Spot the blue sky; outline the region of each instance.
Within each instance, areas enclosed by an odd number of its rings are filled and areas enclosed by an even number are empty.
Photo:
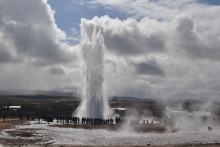
[[[198,0],[202,3],[213,5],[220,5],[220,1],[218,0]]]

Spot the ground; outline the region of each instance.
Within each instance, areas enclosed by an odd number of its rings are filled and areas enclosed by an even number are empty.
[[[219,130],[213,131],[189,132],[185,132],[177,133],[176,131],[168,130],[163,126],[158,124],[150,125],[136,125],[132,131],[124,132],[122,130],[128,130],[123,128],[129,126],[115,125],[73,125],[74,124],[65,125],[58,123],[50,123],[34,121],[21,121],[17,118],[8,118],[4,124],[2,119],[0,119],[0,146],[9,147],[14,146],[27,146],[32,147],[49,146],[53,147],[90,146],[116,146],[120,147],[135,146],[141,146],[164,147],[189,147],[193,146],[198,147],[215,147],[220,146],[220,135]],[[136,133],[132,133],[135,129]]]

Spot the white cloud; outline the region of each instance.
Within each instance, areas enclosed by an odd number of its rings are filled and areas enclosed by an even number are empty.
[[[108,50],[110,50],[115,53],[117,54],[124,55],[137,55],[144,54],[152,52],[164,52],[165,46],[165,37],[163,33],[160,29],[151,28],[152,24],[160,25],[158,23],[153,20],[148,19],[144,19],[140,22],[138,22],[134,19],[128,19],[123,21],[118,19],[112,19],[107,16],[105,16],[100,18],[96,17],[95,17],[91,20],[84,21],[84,19],[83,18],[81,26],[86,28],[84,29],[89,32],[91,38],[93,23],[98,24],[99,27],[102,28],[103,35],[105,39],[105,44]],[[149,20],[148,22],[146,21]]]
[[[117,8],[120,12],[121,11],[125,12],[134,18],[142,18],[147,16],[151,18],[153,18],[165,20],[170,20],[174,18],[177,14],[181,13],[185,9],[189,7],[194,7],[195,3],[197,6],[197,0],[114,0],[110,1],[100,0],[93,0],[88,2],[90,2],[90,6],[92,4],[100,4],[108,8],[111,7]]]
[[[105,6],[107,11],[118,10],[127,13],[131,18],[122,20],[105,16],[99,18],[95,17],[91,20],[83,19],[81,26],[91,37],[93,25],[97,24],[102,30],[106,47],[105,76],[106,90],[109,95],[131,96],[153,98],[196,98],[205,99],[209,98],[218,99],[220,92],[220,71],[219,64],[220,54],[219,50],[220,42],[220,7],[197,3],[197,0],[145,0],[118,0],[111,1],[97,0],[80,2],[82,5],[100,5]],[[66,90],[70,91],[75,88],[79,89],[83,86],[82,77],[80,70],[81,59],[78,55],[79,47],[77,46],[71,47],[65,43],[71,40],[78,40],[80,37],[69,37],[57,27],[54,18],[54,12],[44,0],[39,1],[19,0],[12,3],[5,0],[0,0],[0,5],[4,6],[0,11],[0,87],[10,87],[14,88],[18,87],[36,89],[47,89]],[[77,36],[78,32],[73,28],[72,33]]]
[[[51,75],[65,75],[65,70],[61,67],[50,67],[49,71]]]
[[[219,25],[219,6],[211,6],[197,3],[197,1],[190,0],[186,1],[168,1],[158,1],[154,2],[148,1],[120,1],[120,3],[97,0],[92,3],[100,3],[106,6],[110,5],[116,7],[128,13],[135,5],[136,9],[132,12],[131,16],[141,16],[141,20],[137,20],[129,18],[125,20],[114,19],[107,16],[101,17],[95,17],[91,20],[83,20],[82,26],[89,34],[93,33],[91,29],[93,24],[97,24],[102,30],[107,51],[106,56],[107,60],[106,65],[106,88],[110,95],[126,95],[153,98],[182,98],[219,99],[219,92],[220,84],[219,77],[220,71],[218,67],[220,58],[219,49],[220,28]],[[154,64],[150,62],[153,58]],[[141,10],[147,11],[142,13]]]
[[[12,3],[8,1],[4,0],[0,0],[0,5],[2,6],[0,12],[0,39],[3,43],[0,44],[0,52],[6,55],[0,60],[3,62],[10,62],[16,61],[23,62],[27,62],[39,65],[47,65],[59,63],[64,63],[69,62],[73,59],[74,55],[70,54],[68,51],[69,46],[58,41],[66,38],[66,34],[56,27],[54,16],[54,12],[46,2],[45,0],[37,1],[22,0],[15,1]]]
[[[62,81],[61,77],[65,74],[66,68],[76,68],[71,66],[77,63],[77,46],[72,47],[61,41],[67,39],[65,32],[61,31],[57,26],[54,19],[54,12],[48,4],[46,0],[39,0],[35,1],[25,0],[17,0],[12,2],[5,0],[0,0],[0,53],[0,88],[12,88],[35,89],[49,90]],[[51,76],[51,74],[56,74],[56,76]]]

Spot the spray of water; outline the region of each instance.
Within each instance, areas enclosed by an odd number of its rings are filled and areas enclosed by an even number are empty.
[[[81,32],[82,36],[81,43],[81,49],[82,57],[84,61],[84,67],[85,83],[85,87],[84,91],[83,100],[81,104],[77,109],[75,113],[77,117],[83,117],[100,118],[104,118],[108,117],[109,109],[107,98],[105,97],[104,90],[104,50],[105,52],[104,40],[101,29],[96,29],[97,27],[95,24],[93,27],[93,34],[89,36],[88,32],[85,29],[82,24],[82,28]]]

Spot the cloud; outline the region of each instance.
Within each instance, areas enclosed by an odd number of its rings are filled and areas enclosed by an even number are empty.
[[[69,46],[59,41],[66,38],[66,34],[57,28],[54,18],[54,12],[46,2],[45,0],[36,1],[22,0],[15,1],[12,3],[8,1],[2,0],[0,2],[1,7],[0,14],[0,38],[1,42],[5,42],[0,44],[0,52],[5,54],[4,59],[2,56],[0,60],[2,63],[7,62],[13,62],[14,60],[22,62],[27,62],[37,64],[40,62],[44,62],[43,65],[47,65],[60,63],[64,63],[71,62],[75,55],[68,51]]]
[[[165,76],[165,75],[164,71],[160,68],[161,67],[156,64],[158,63],[152,62],[148,62],[150,63],[141,62],[143,63],[138,63],[134,64],[135,68],[135,72],[138,74],[143,75],[163,76],[161,77]]]
[[[206,14],[206,18],[209,23],[205,22],[201,18],[203,14],[195,14],[198,15],[195,19],[194,12],[191,15],[183,13],[176,15],[176,17],[169,21],[161,21],[147,17],[144,18],[139,21],[129,18],[125,20],[113,19],[106,16],[98,18],[99,17],[95,17],[91,20],[82,19],[81,27],[85,29],[91,37],[92,32],[91,29],[94,24],[96,24],[102,29],[103,35],[105,39],[105,45],[107,50],[116,55],[121,56],[139,56],[149,54],[159,54],[164,53],[171,54],[172,51],[180,55],[182,54],[186,57],[193,59],[197,59],[201,60],[205,59],[214,60],[220,60],[220,55],[218,51],[220,33],[212,31],[220,29],[217,25],[218,21],[209,17],[219,12],[213,7],[207,6],[207,11],[211,13]],[[200,7],[198,5],[198,11],[200,11]]]
[[[214,30],[212,29],[217,29],[215,25],[218,22],[213,21],[208,18],[207,19],[210,23],[214,23],[213,24],[209,24],[201,23],[200,21],[190,18],[186,16],[182,16],[177,19],[178,25],[176,29],[176,34],[177,38],[175,40],[177,41],[177,45],[180,50],[188,56],[193,59],[197,59],[201,60],[205,59],[214,60],[220,60],[219,45],[220,45],[219,38],[220,33],[211,32]]]
[[[59,67],[50,67],[49,71],[51,73],[49,74],[56,75],[65,75],[65,70],[63,68]]]
[[[177,15],[184,9],[189,7],[193,7],[199,1],[195,0],[169,0],[165,0],[167,1],[161,0],[155,0],[157,1],[151,0],[114,0],[110,1],[100,0],[93,0],[88,2],[88,4],[93,5],[101,4],[103,6],[107,8],[111,7],[116,8],[121,11],[124,12],[125,12],[132,17],[138,19],[148,16],[149,17],[155,19],[155,18],[159,20],[170,20],[174,18]]]
[[[48,5],[46,0],[39,0],[35,1],[25,0],[18,0],[11,2],[4,0],[0,0],[0,54],[0,88],[9,89],[16,88],[38,90],[60,90],[58,86],[67,82],[62,79],[69,71],[76,70],[78,66],[77,55],[78,46],[70,46],[64,41],[69,39],[64,32],[57,27],[54,17],[55,12],[51,9],[50,5]],[[57,76],[61,76],[58,80]],[[58,75],[56,76],[51,76],[52,75]]]
[[[4,50],[2,49],[0,49],[0,63],[4,62],[2,63],[7,62],[13,61],[12,60],[12,58],[10,54]]]
[[[151,31],[151,30],[142,26],[141,26],[146,20],[145,18],[142,22],[138,22],[134,19],[128,19],[123,21],[118,19],[112,19],[107,16],[105,16],[100,18],[96,17],[95,16],[92,20],[88,20],[82,19],[81,27],[86,31],[87,31],[91,39],[92,33],[92,29],[91,29],[94,24],[98,24],[98,25],[102,30],[103,35],[105,39],[104,41],[107,49],[108,50],[118,55],[124,56],[128,55],[129,56],[134,56],[142,54],[145,54],[153,52],[164,52],[165,48],[165,38],[160,30]],[[144,26],[147,27],[149,23],[149,22]]]
[[[123,20],[116,18],[112,18],[108,16],[96,17],[90,20],[82,19],[81,26],[81,30],[85,30],[91,39],[93,25],[97,25],[101,29],[104,37],[104,43],[106,48],[105,55],[105,87],[108,95],[131,96],[150,98],[172,98],[185,99],[189,98],[210,99],[219,99],[220,93],[219,64],[220,54],[219,50],[220,42],[220,6],[214,6],[198,3],[197,0],[181,0],[176,1],[170,0],[158,0],[154,1],[150,0],[114,0],[110,1],[100,0],[86,1],[82,1],[82,6],[90,5],[94,5],[94,10],[98,4],[104,6],[107,14],[111,11],[121,11],[130,17]],[[68,41],[73,40],[78,40],[80,36],[76,29],[72,28],[72,36],[67,37],[65,33],[58,28],[54,19],[54,12],[50,7],[45,0],[34,1],[24,0],[19,0],[12,3],[5,0],[0,0],[1,9],[0,10],[0,87],[17,87],[35,89],[49,89],[64,90],[72,91],[73,88],[82,89],[83,85],[83,79],[80,71],[81,57],[76,54],[80,50],[78,46],[72,46],[68,45]]]
[[[118,53],[125,54],[131,54],[133,55],[147,53],[152,50],[155,51],[164,51],[171,50],[165,45],[169,45],[178,52],[192,59],[197,59],[201,60],[205,59],[214,60],[219,60],[219,44],[220,37],[219,31],[220,27],[218,26],[220,18],[219,14],[220,12],[219,6],[214,6],[198,2],[197,0],[184,0],[180,1],[166,0],[168,1],[160,0],[153,1],[151,0],[146,1],[138,0],[126,0],[114,1],[94,0],[89,2],[92,4],[100,4],[106,7],[113,7],[128,14],[133,19],[121,20],[116,19],[112,20],[105,19],[103,24],[99,19],[99,23],[105,28],[107,27],[108,32],[106,36],[106,46]],[[145,31],[153,28],[153,30],[149,36]],[[143,49],[142,45],[147,47],[147,49]],[[138,18],[139,22],[135,20],[133,20]],[[115,32],[111,32],[111,30],[116,30]],[[137,45],[141,45],[138,49]]]
[[[219,21],[219,6],[213,6],[202,4],[190,0],[188,1],[176,1],[170,4],[165,1],[145,2],[150,4],[146,7],[152,7],[151,12],[147,10],[149,14],[144,13],[137,21],[135,17],[122,20],[105,16],[99,18],[95,17],[91,20],[87,20],[83,19],[81,26],[86,28],[86,31],[91,35],[91,27],[95,24],[99,26],[102,30],[105,41],[105,45],[107,50],[106,55],[107,60],[106,65],[106,84],[109,94],[114,95],[128,95],[152,98],[170,98],[185,99],[194,98],[203,100],[208,98],[217,100],[219,96],[219,75],[220,71],[218,67],[220,57],[219,54],[220,33]],[[99,1],[93,3],[101,2],[105,6],[109,5],[120,8],[128,6],[126,1],[120,1],[121,4]],[[141,6],[137,0],[137,9],[142,9],[145,5]],[[172,11],[172,15],[167,15]],[[151,58],[156,59],[152,62]],[[109,79],[116,79],[114,80],[107,80]]]

